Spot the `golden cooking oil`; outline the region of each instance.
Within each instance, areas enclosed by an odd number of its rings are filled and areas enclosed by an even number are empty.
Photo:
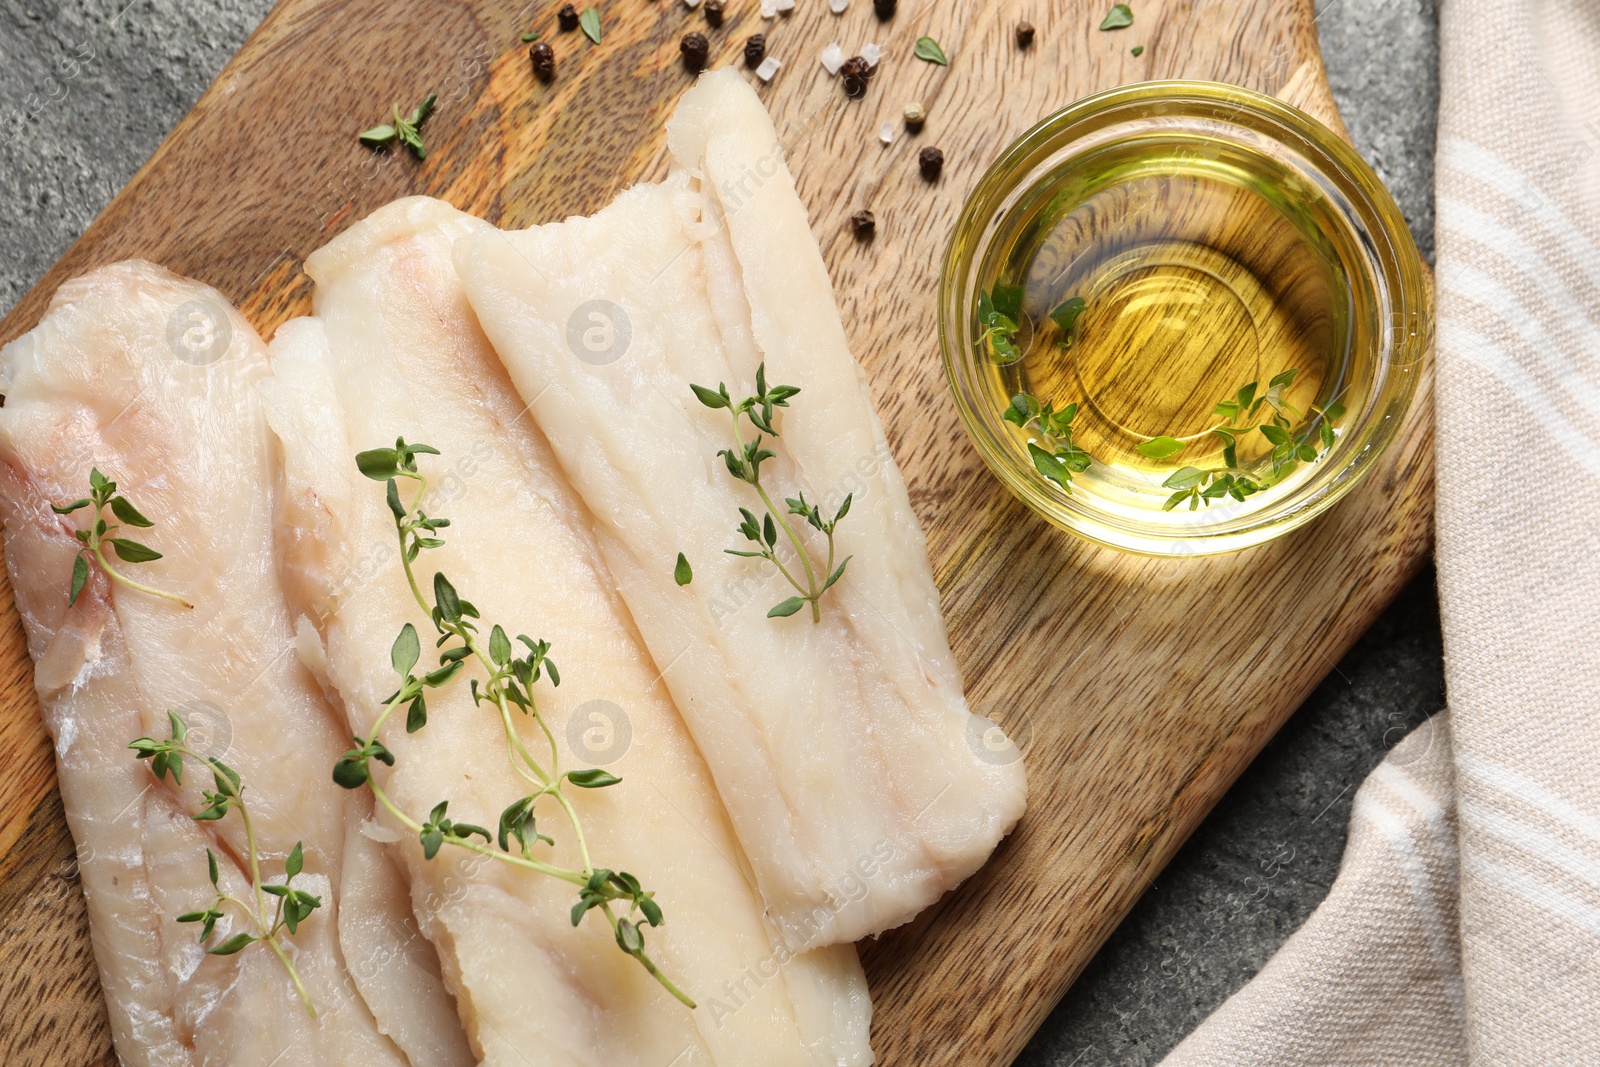
[[[1350,289],[1339,263],[1352,255],[1336,246],[1328,193],[1265,156],[1233,143],[1176,133],[1120,142],[1071,162],[1007,211],[979,273],[982,290],[1020,307],[1014,335],[974,340],[986,358],[997,403],[1023,392],[1058,411],[1076,403],[1070,446],[1088,454],[1089,466],[1071,475],[1069,492],[1094,494],[1100,504],[1142,512],[1172,507],[1174,476],[1186,468],[1234,473],[1259,488],[1245,500],[1222,496],[1193,500],[1193,506],[1236,508],[1241,514],[1306,472],[1336,433],[1340,400],[1369,387],[1349,357],[1365,326],[1352,315]],[[1269,382],[1292,370],[1292,381],[1251,416],[1233,417],[1218,406],[1252,385],[1257,398],[1269,393]],[[1276,415],[1300,445],[1289,461],[1255,425]],[[1030,426],[1016,430],[1017,444],[1051,443]],[[1233,432],[1233,451],[1217,429]]]

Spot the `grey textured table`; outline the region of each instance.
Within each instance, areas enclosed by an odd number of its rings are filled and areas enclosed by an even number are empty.
[[[1421,575],[1349,654],[1250,768],[1119,929],[1017,1062],[1028,1067],[1093,1067],[1153,1064],[1257,970],[1324,897],[1338,869],[1353,792],[1388,747],[1443,704],[1442,652],[1432,573]],[[174,126],[271,5],[271,0],[4,0],[0,5],[0,307],[10,308],[86,226]],[[1319,27],[1336,97],[1357,145],[1394,192],[1426,256],[1432,254],[1432,160],[1437,93],[1436,0],[1318,0]]]

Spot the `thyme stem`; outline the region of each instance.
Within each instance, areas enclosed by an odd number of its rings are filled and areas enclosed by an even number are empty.
[[[800,594],[810,602],[814,623],[820,622],[819,594],[816,577],[808,552],[786,517],[777,508],[760,482],[758,465],[750,465],[749,483],[754,487],[767,511],[783,531],[794,548],[804,568],[807,584],[803,588],[776,557],[776,552],[772,553],[772,559]],[[737,453],[744,454],[745,444],[739,428],[739,414],[735,409],[732,413],[733,435]]]
[[[194,605],[176,594],[153,587],[130,578],[111,566],[104,554],[98,537],[91,533],[91,538],[94,542],[92,549],[96,561],[107,576],[128,588],[171,601],[192,610]]]
[[[767,387],[764,362],[756,371],[756,394],[734,403],[724,382],[715,390],[691,383],[691,390],[705,407],[728,410],[732,420],[732,449],[718,450],[731,476],[755,489],[765,509],[764,523],[745,507],[739,507],[743,520],[736,529],[755,545],[755,550],[724,550],[731,555],[770,560],[799,595],[782,601],[769,610],[768,618],[788,617],[809,603],[814,624],[821,622],[820,599],[841,576],[851,557],[834,569],[834,527],[849,511],[853,495],[848,494],[831,520],[825,519],[817,506],[806,501],[803,490],[796,498],[786,498],[787,513],[776,506],[760,479],[760,464],[776,454],[762,447],[761,434],[746,442],[739,421],[747,417],[756,429],[776,439],[780,436],[773,423],[776,408],[788,406],[788,400],[800,392],[798,387],[782,385]],[[828,539],[828,566],[820,577],[810,554],[787,515],[801,516]],[[806,579],[803,585],[777,555],[777,532],[780,527],[800,562]],[[674,574],[679,586],[686,585],[692,576]],[[680,568],[688,568],[680,553]]]
[[[478,626],[479,610],[462,598],[441,571],[433,575],[434,604],[430,605],[412,565],[422,550],[444,544],[436,535],[450,520],[427,517],[421,508],[429,483],[416,467],[415,455],[438,453],[427,445],[408,445],[400,438],[394,447],[358,454],[357,465],[370,478],[387,483],[387,501],[394,518],[403,572],[416,605],[428,615],[439,635],[439,667],[418,677],[412,673],[422,651],[415,627],[406,622],[391,651],[391,661],[402,680],[368,731],[334,766],[334,780],[345,788],[370,787],[378,804],[421,841],[424,858],[431,860],[445,844],[578,886],[579,898],[570,915],[575,927],[589,910],[600,909],[618,945],[679,1000],[692,1009],[695,1003],[663,974],[645,950],[644,935],[635,914],[652,927],[664,921],[660,908],[632,875],[595,866],[579,815],[564,785],[602,789],[622,780],[597,768],[562,772],[555,737],[536,702],[534,683],[547,672],[553,686],[561,683],[555,663],[548,658],[549,643],[518,635],[528,654],[515,657],[511,641],[499,625],[485,638]],[[501,722],[511,769],[536,789],[501,812],[498,841],[489,829],[448,818],[448,801],[439,802],[424,822],[404,812],[372,776],[371,760],[393,766],[395,758],[379,738],[396,709],[408,704],[406,732],[419,731],[426,723],[426,690],[446,685],[470,660],[483,668],[487,678],[471,682],[474,704],[490,703]],[[538,842],[555,843],[536,829],[533,809],[547,795],[561,808],[582,862],[581,872],[536,859],[529,853]],[[512,718],[513,703],[533,720],[551,748],[548,770],[531,752]],[[415,482],[409,508],[401,502],[398,480]],[[627,903],[627,916],[617,916],[611,904]],[[520,845],[519,853],[510,851],[513,837]]]
[[[201,943],[209,941],[226,905],[232,905],[243,913],[255,933],[238,932],[219,945],[207,949],[208,954],[232,955],[254,942],[265,942],[283,965],[305,1009],[315,1019],[318,1011],[278,934],[286,926],[292,937],[301,922],[323,903],[321,899],[292,886],[293,879],[301,872],[303,861],[302,844],[297,841],[286,862],[284,883],[267,886],[262,874],[255,828],[239,775],[220,760],[186,746],[187,726],[174,711],[167,711],[172,735],[166,742],[143,736],[130,745],[141,759],[152,759],[151,769],[159,781],[171,772],[175,784],[181,785],[184,758],[204,764],[213,774],[216,789],[202,791],[207,807],[191,817],[198,821],[216,821],[237,809],[245,832],[248,871],[254,905],[221,889],[216,855],[207,848],[210,879],[217,894],[210,908],[177,916],[179,922],[202,922]],[[269,894],[277,898],[277,904],[269,910],[266,899]]]
[[[155,526],[124,496],[118,494],[116,482],[108,479],[96,468],[92,468],[89,477],[91,495],[65,505],[49,505],[55,514],[66,516],[86,507],[92,507],[93,520],[88,527],[75,530],[74,535],[82,546],[75,555],[70,581],[69,607],[73,606],[87,583],[91,557],[110,580],[126,587],[182,605],[187,610],[194,606],[180,596],[133,580],[111,565],[103,549],[108,543],[122,561],[131,563],[148,562],[162,558],[162,553],[127,537],[112,537],[112,533],[120,529],[120,525],[107,523],[103,512],[108,505],[121,524],[142,528]]]

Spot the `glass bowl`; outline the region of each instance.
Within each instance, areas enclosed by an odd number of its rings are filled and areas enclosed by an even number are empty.
[[[1303,525],[1355,486],[1393,438],[1411,402],[1432,337],[1432,289],[1412,237],[1390,193],[1350,146],[1315,119],[1273,97],[1214,82],[1165,81],[1131,85],[1093,95],[1041,121],[1006,149],[967,198],[944,259],[939,298],[939,334],[944,366],[963,424],[986,463],[1008,489],[1050,522],[1104,546],[1156,556],[1215,554],[1253,546]],[[1041,401],[1077,410],[1064,451],[1054,426],[1027,419]]]

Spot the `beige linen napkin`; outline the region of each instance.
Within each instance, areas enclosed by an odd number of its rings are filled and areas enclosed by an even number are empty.
[[[1166,1067],[1372,1067],[1600,1065],[1600,596],[1600,0],[1452,0],[1441,14],[1441,104],[1437,169],[1439,314],[1437,404],[1437,560],[1450,708],[1393,750],[1357,793],[1342,870],[1328,898],[1258,975],[1164,1060]]]

